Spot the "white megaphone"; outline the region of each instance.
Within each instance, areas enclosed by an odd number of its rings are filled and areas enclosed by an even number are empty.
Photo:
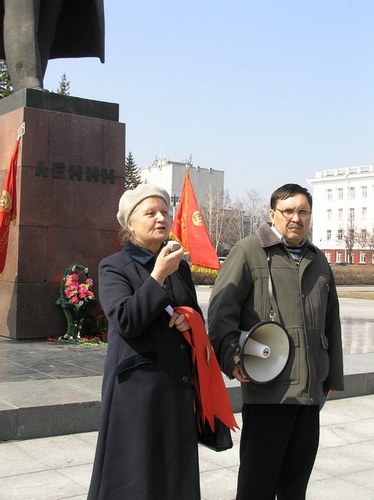
[[[288,335],[284,328],[278,323],[274,321],[262,321],[254,326],[249,332],[243,330],[239,339],[240,353],[240,364],[243,371],[250,380],[257,383],[269,383],[279,376],[284,369],[288,360],[290,351],[290,344]]]

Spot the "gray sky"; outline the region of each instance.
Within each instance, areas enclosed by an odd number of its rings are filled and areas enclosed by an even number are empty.
[[[267,198],[274,189],[287,182],[303,183],[318,170],[374,163],[374,108],[373,103],[374,73],[374,1],[367,0],[106,0],[106,62],[102,65],[97,58],[50,60],[45,80],[45,88],[56,91],[63,71],[70,82],[70,95],[85,98],[118,103],[120,107],[120,121],[127,124],[127,152],[131,150],[138,167],[151,166],[156,156],[165,156],[174,161],[184,161],[192,154],[193,164],[225,171],[225,186],[232,198],[244,196],[247,190],[255,189]]]

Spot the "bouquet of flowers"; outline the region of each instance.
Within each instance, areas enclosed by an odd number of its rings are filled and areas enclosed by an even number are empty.
[[[64,289],[65,296],[70,303],[77,309],[79,309],[87,302],[94,298],[94,294],[91,290],[93,285],[93,281],[88,275],[88,268],[84,268],[83,271],[77,272],[75,265],[72,269],[72,273],[67,275],[65,278]],[[81,277],[84,272],[83,282],[80,281]]]
[[[88,273],[88,268],[78,264],[71,264],[64,272],[60,288],[60,296],[55,302],[62,307],[67,320],[67,331],[64,337],[68,339],[80,338],[86,314],[88,309],[96,304],[96,300],[92,290],[93,282]]]

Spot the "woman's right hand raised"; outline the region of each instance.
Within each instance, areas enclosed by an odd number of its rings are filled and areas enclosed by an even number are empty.
[[[178,268],[184,252],[182,247],[175,251],[171,251],[170,247],[166,246],[161,249],[159,254],[156,259],[155,265],[151,275],[160,285],[163,285],[165,278],[175,272]]]

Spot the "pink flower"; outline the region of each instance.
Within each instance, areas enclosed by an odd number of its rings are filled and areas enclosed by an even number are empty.
[[[78,281],[79,280],[79,276],[76,274],[71,274],[66,276],[66,280],[65,281],[67,285],[69,285]]]
[[[86,285],[82,283],[83,284],[79,284],[78,289],[78,291],[79,295],[84,296],[82,297],[86,296],[88,289],[87,285]]]
[[[93,281],[88,275],[88,270],[86,267],[83,272],[76,273],[73,267],[73,272],[65,276],[64,281],[65,285],[64,288],[64,292],[65,296],[69,301],[72,304],[77,308],[80,308],[85,302],[94,298],[94,294],[91,289],[93,285]]]
[[[89,289],[88,290],[89,286],[85,284],[80,284],[78,290],[78,294],[80,298],[86,298],[88,299],[93,297],[95,295]]]

